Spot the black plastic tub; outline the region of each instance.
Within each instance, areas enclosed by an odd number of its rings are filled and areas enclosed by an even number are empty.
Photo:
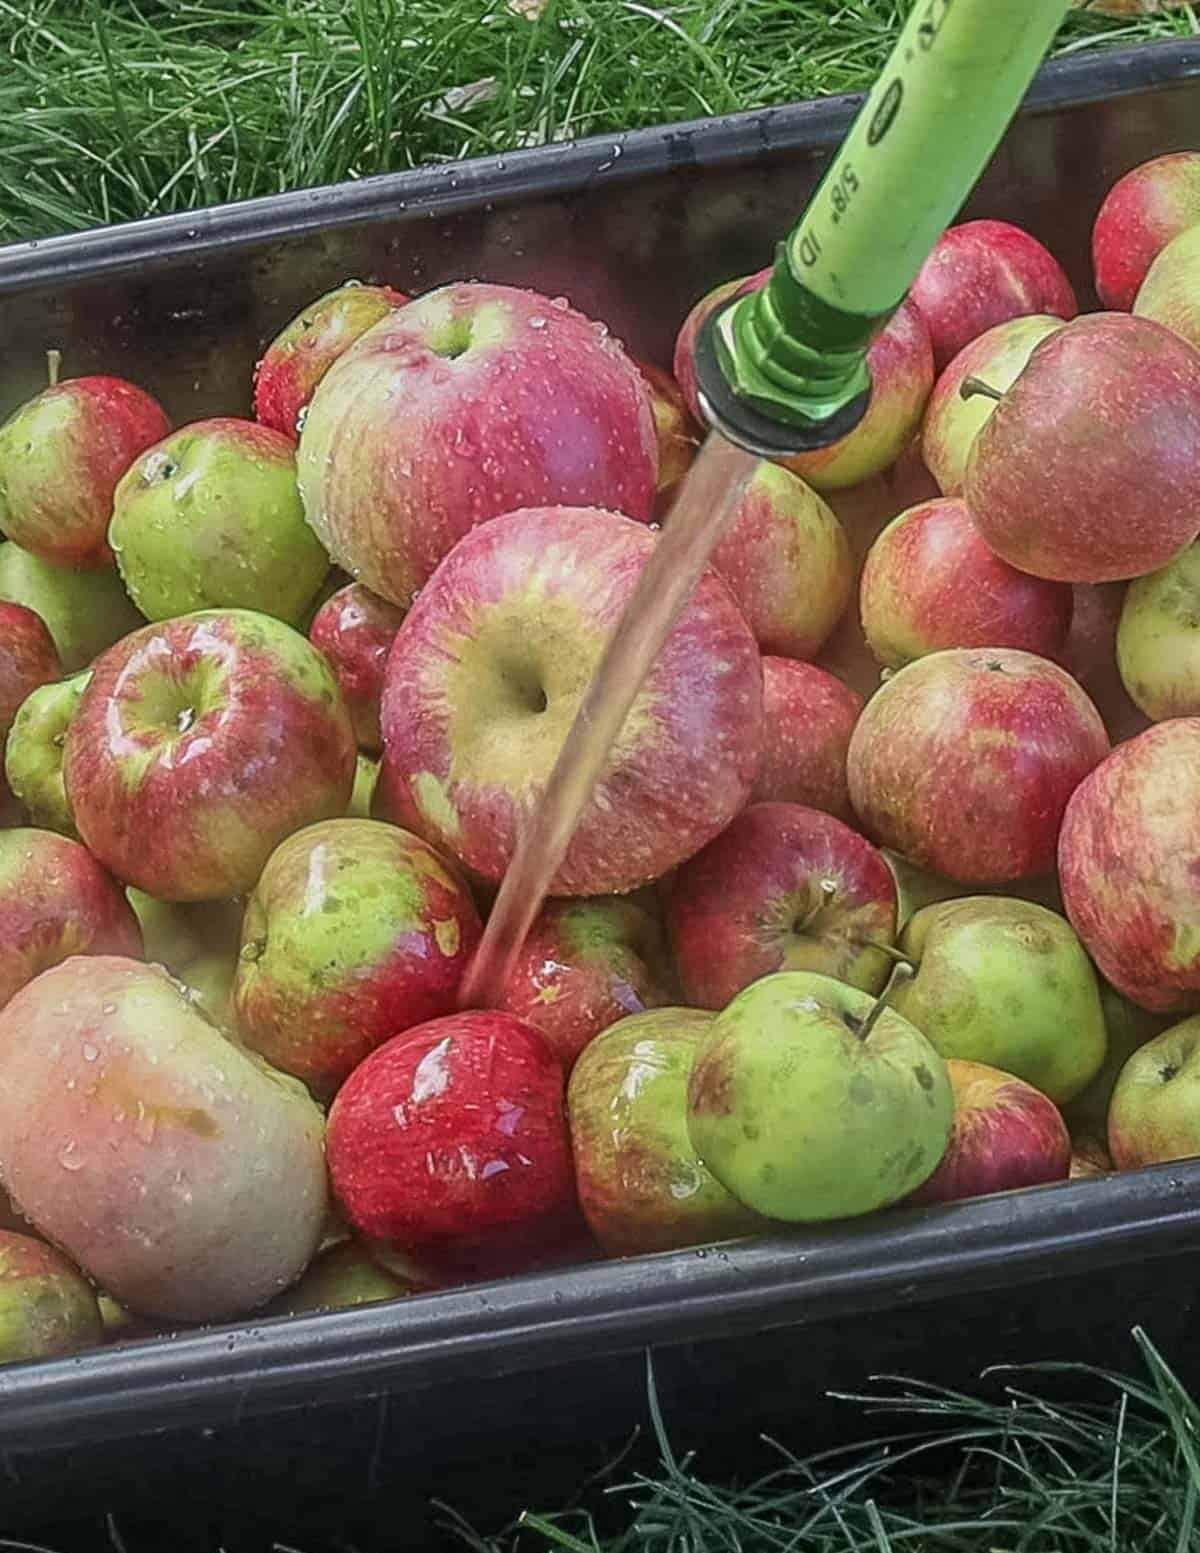
[[[402,1487],[415,1498],[489,1482],[496,1505],[515,1508],[527,1484],[514,1462],[536,1460],[542,1493],[555,1455],[598,1452],[644,1417],[646,1348],[651,1348],[664,1409],[686,1440],[810,1418],[824,1440],[846,1431],[851,1414],[820,1414],[823,1389],[855,1387],[880,1370],[967,1384],[986,1364],[1046,1357],[1129,1360],[1128,1328],[1142,1320],[1186,1377],[1200,1375],[1192,1332],[1200,1267],[1200,1160],[715,1248],[591,1265],[342,1313],[235,1325],[0,1370],[0,1499],[8,1528],[58,1511],[67,1470],[75,1508],[161,1504],[186,1493],[206,1526],[201,1497],[288,1506],[299,1528],[369,1526]],[[352,275],[416,290],[465,275],[564,292],[647,357],[667,362],[675,329],[693,299],[718,280],[764,264],[853,115],[856,100],[836,99],[428,169],[0,250],[0,415],[42,385],[46,347],[62,349],[67,374],[112,369],[146,384],[178,419],[246,411],[252,366],[265,341],[309,298]],[[971,202],[969,212],[1017,220],[1050,243],[1087,295],[1089,224],[1115,177],[1149,156],[1200,144],[1200,41],[1077,56],[1046,66]]]

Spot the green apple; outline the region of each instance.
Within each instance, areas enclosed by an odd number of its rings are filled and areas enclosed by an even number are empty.
[[[139,457],[123,476],[115,492],[109,542],[132,598],[149,619],[156,621],[211,608],[251,608],[297,625],[330,569],[327,555],[305,519],[297,484],[294,443],[284,434],[245,420],[223,416],[182,427]]]
[[[1059,1104],[1079,1093],[1099,1072],[1106,1054],[1106,1034],[1097,976],[1075,932],[1063,916],[1031,901],[1001,896],[969,896],[924,907],[907,923],[898,945],[915,969],[914,977],[896,990],[895,1008],[919,1027],[942,1055],[988,1064],[1026,1080]]]
[[[235,1028],[231,997],[236,970],[242,907],[238,901],[221,901],[186,904],[160,901],[131,886],[125,892],[142,929],[145,960],[165,966],[176,980],[184,984],[195,1003],[210,1020],[222,1028]]]
[[[1131,699],[1146,716],[1157,721],[1200,714],[1200,541],[1185,549],[1162,569],[1133,580],[1125,594],[1116,637],[1116,658],[1121,679]]]
[[[360,752],[357,758],[354,786],[347,813],[349,817],[365,819],[371,818],[371,805],[380,768],[380,759]]]
[[[1120,1170],[1200,1155],[1200,1014],[1175,1024],[1140,1047],[1127,1059],[1111,1096],[1107,1125],[1108,1145],[1114,1165]]]
[[[20,801],[34,826],[72,837],[77,836],[63,777],[63,748],[68,727],[91,674],[86,669],[69,678],[44,685],[32,692],[19,707],[6,741],[4,767],[8,785]]]
[[[92,1290],[80,1272],[61,1253],[33,1236],[0,1230],[0,1364],[48,1357],[99,1344],[103,1335],[100,1313]]]
[[[665,1006],[632,1015],[610,1026],[585,1047],[571,1074],[568,1086],[568,1112],[580,1204],[594,1237],[608,1255],[630,1255],[695,1245],[756,1233],[764,1228],[764,1220],[737,1200],[701,1162],[688,1136],[686,1094],[695,1050],[716,1016],[708,1011]]]
[[[384,1269],[356,1241],[346,1240],[328,1247],[321,1251],[298,1282],[267,1305],[261,1313],[265,1316],[291,1315],[327,1309],[356,1307],[365,1304],[392,1300],[412,1292],[415,1287]]]
[[[1166,1028],[1172,1021],[1171,1017],[1152,1013],[1134,1005],[1100,977],[1099,986],[1107,1036],[1107,1051],[1104,1063],[1093,1079],[1062,1109],[1072,1133],[1103,1139],[1106,1131],[1108,1110],[1115,1085],[1126,1063],[1133,1053]]]
[[[902,1199],[927,1179],[940,1162],[951,1134],[955,1103],[945,1062],[914,1023],[862,991],[814,972],[779,972],[751,984],[718,1015],[697,1048],[688,1085],[688,1132],[697,1154],[730,1192],[759,1213],[789,1222],[813,1222],[864,1214]]]
[[[29,606],[42,618],[54,641],[65,671],[73,672],[83,668],[105,649],[145,623],[129,597],[115,568],[83,569],[47,562],[9,540],[0,544],[0,599]]]

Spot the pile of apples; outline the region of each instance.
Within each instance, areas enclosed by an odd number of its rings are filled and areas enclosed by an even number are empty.
[[[561,297],[466,281],[416,297],[352,282],[314,301],[266,350],[253,385],[253,413],[172,428],[150,395],[115,376],[57,380],[0,426],[0,731],[6,741],[0,888],[0,1359],[32,1358],[190,1323],[369,1301],[593,1256],[635,1254],[1200,1154],[1200,960],[1200,151],[1148,162],[1112,188],[1094,227],[1095,284],[1104,311],[1081,316],[1067,275],[1032,235],[997,220],[952,227],[870,352],[875,392],[864,422],[834,447],[754,469],[707,571],[646,681],[496,1007],[461,1012],[458,995],[495,893],[699,440],[693,343],[713,306],[766,280],[732,281],[696,303],[678,336],[673,375],[641,361]]]

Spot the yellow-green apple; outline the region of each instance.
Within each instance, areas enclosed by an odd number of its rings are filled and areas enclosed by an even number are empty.
[[[846,756],[852,731],[865,703],[860,695],[837,677],[814,665],[769,655],[763,659],[763,728],[761,757],[750,796],[751,803],[778,801],[797,803],[826,812],[848,822],[852,820],[846,777]]]
[[[1096,291],[1104,307],[1129,311],[1152,263],[1173,238],[1200,221],[1200,151],[1183,151],[1160,156],[1137,166],[1112,185],[1098,213],[1092,233],[1092,252]]]
[[[884,471],[898,460],[918,429],[935,380],[934,358],[929,333],[917,308],[907,299],[872,343],[867,358],[872,380],[871,401],[863,418],[852,432],[828,447],[786,459],[787,466],[821,492],[853,487]]]
[[[645,525],[602,510],[545,507],[520,511],[476,527],[449,554],[404,621],[388,658],[381,710],[388,809],[399,822],[446,849],[484,879],[501,879],[515,848],[518,831],[535,807],[610,635],[622,614],[656,538]],[[718,834],[746,801],[760,756],[762,663],[751,632],[724,581],[710,568],[701,578],[640,691],[550,889],[555,896],[624,893],[658,877]]]
[[[360,751],[357,758],[354,785],[347,812],[349,816],[363,819],[371,818],[375,791],[380,769],[379,758],[366,755]]]
[[[203,611],[145,627],[125,638],[98,659],[67,733],[64,767],[66,789],[80,835],[95,856],[123,880],[161,899],[183,901],[227,898],[250,890],[278,841],[304,825],[344,813],[352,792],[357,752],[351,722],[332,672],[321,654],[287,624],[250,610]]]
[[[924,869],[966,883],[999,883],[1052,872],[1062,814],[1075,787],[1108,755],[1109,741],[1101,718],[1084,691],[1060,667],[1031,653],[1000,649],[949,649],[920,658],[895,673],[866,704],[851,738],[846,765],[851,802],[866,832]]]
[[[20,705],[5,742],[4,775],[11,790],[35,826],[73,837],[77,835],[63,776],[64,748],[67,728],[77,709],[91,671],[84,670],[66,679],[51,681],[33,690]]]
[[[1179,718],[1158,724],[1119,746],[1077,789],[1066,809],[1058,850],[1059,875],[1066,912],[1102,974],[1117,990],[1143,1008],[1156,1012],[1186,1012],[1200,1006],[1200,871],[1195,864],[1200,842],[1200,718]]]
[[[905,1197],[931,1175],[944,1154],[951,1133],[954,1104],[946,1064],[914,1024],[859,989],[812,972],[780,972],[747,986],[716,1018],[698,1044],[687,1085],[688,1132],[697,1154],[722,1184],[741,1201],[764,1215],[790,1222],[813,1222],[865,1214]]]
[[[690,466],[698,449],[701,432],[689,411],[681,389],[670,373],[652,363],[635,358],[635,362],[646,383],[655,425],[658,452],[655,515],[662,518],[668,512],[680,482]]]
[[[32,1236],[0,1229],[0,1364],[52,1357],[100,1344],[103,1332],[96,1296],[82,1274],[59,1251]]]
[[[509,977],[497,996],[496,1005],[540,1030],[567,1073],[594,1037],[617,1021],[670,1002],[670,972],[661,925],[647,905],[635,898],[600,897],[547,902],[531,927]]]
[[[946,1063],[954,1098],[954,1120],[948,1148],[934,1172],[907,1200],[907,1205],[945,1202],[1067,1179],[1073,1149],[1067,1127],[1057,1106],[1042,1091],[1017,1076],[984,1063],[951,1058]]]
[[[759,289],[768,282],[773,268],[768,266],[752,274],[722,282],[705,294],[693,305],[680,328],[674,345],[672,371],[690,415],[698,425],[704,425],[705,419],[699,402],[695,364],[695,347],[700,331],[712,312],[725,301]]]
[[[317,611],[308,630],[309,639],[328,659],[351,715],[359,748],[376,754],[381,746],[379,707],[386,658],[405,612],[375,595],[359,583],[350,583],[333,594]]]
[[[942,372],[965,346],[998,324],[1023,315],[1048,314],[1064,320],[1075,318],[1079,307],[1069,279],[1049,250],[1024,229],[1000,220],[974,220],[948,229],[931,250],[909,293],[928,326],[938,372]]]
[[[388,287],[349,281],[311,302],[274,338],[255,367],[254,412],[258,422],[294,439],[298,436],[301,413],[330,366],[361,334],[410,298]]]
[[[1112,1160],[1118,1170],[1200,1155],[1200,1017],[1194,1015],[1168,1028],[1135,1051],[1128,1059],[1113,1089],[1108,1116],[1107,1139]]]
[[[144,942],[143,959],[165,966],[176,980],[184,985],[197,1005],[213,1023],[227,1030],[233,1029],[232,989],[237,966],[242,910],[241,901],[213,901],[184,904],[157,900],[130,886],[125,893],[141,927]]]
[[[116,484],[137,455],[167,434],[170,423],[160,405],[139,387],[116,377],[94,375],[53,384],[16,411],[0,428],[0,529],[12,541],[48,561],[71,566],[104,566],[112,562],[106,539]]]
[[[719,1010],[754,979],[781,970],[815,971],[875,993],[886,981],[896,926],[896,883],[881,852],[834,816],[797,804],[768,803],[750,805],[712,842],[678,870],[668,906],[668,927],[685,999],[692,1006]]]
[[[268,860],[246,906],[233,996],[238,1026],[243,1039],[275,1066],[304,1080],[318,1097],[328,1097],[368,1053],[400,1031],[450,1012],[481,932],[479,916],[466,885],[430,845],[400,828],[370,819],[337,818],[310,826],[284,839]]]
[[[1197,276],[1200,272],[1200,231],[1190,226],[1173,239],[1154,260],[1137,295],[1133,308],[1134,315],[1152,320],[1167,327],[1194,346],[1200,346],[1200,309],[1195,296]]]
[[[133,461],[116,488],[109,541],[130,596],[145,617],[155,622],[207,608],[248,608],[297,624],[329,569],[329,560],[305,518],[297,484],[294,442],[283,434],[249,420],[223,417],[186,424]]]
[[[462,282],[440,288],[394,311],[362,335],[330,368],[312,397],[299,445],[300,486],[308,518],[335,562],[382,597],[406,608],[456,542],[475,525],[520,508],[561,504],[615,509],[644,522],[653,514],[657,468],[657,440],[649,396],[639,370],[605,329],[556,300],[506,286]]]
[[[1173,1022],[1171,1016],[1150,1013],[1134,1004],[1101,979],[1099,985],[1107,1038],[1106,1060],[1093,1079],[1064,1106],[1064,1114],[1073,1136],[1100,1138],[1105,1136],[1109,1105],[1115,1084],[1125,1064],[1133,1053]]]
[[[329,1112],[327,1150],[334,1192],[352,1228],[373,1242],[383,1243],[448,1276],[469,1277],[520,1269],[558,1245],[578,1221],[560,1064],[541,1035],[525,1022],[500,1010],[452,1014],[409,1029],[372,1052],[343,1085]]]
[[[357,1241],[345,1240],[321,1251],[298,1282],[290,1289],[270,1302],[262,1314],[271,1316],[292,1315],[328,1309],[350,1308],[396,1299],[414,1291],[414,1285],[385,1270]]]
[[[925,464],[945,497],[962,495],[969,452],[974,439],[995,408],[996,401],[989,392],[971,389],[970,379],[996,393],[1005,393],[1023,370],[1035,345],[1062,327],[1064,320],[1041,313],[1007,320],[986,331],[959,351],[940,374],[926,407],[921,432],[921,451]]]
[[[1163,569],[1132,581],[1125,595],[1116,636],[1116,659],[1123,685],[1136,706],[1155,722],[1200,714],[1200,543],[1191,544]]]
[[[567,1102],[579,1202],[592,1233],[609,1256],[636,1255],[725,1240],[762,1231],[767,1223],[728,1192],[700,1160],[687,1133],[687,1085],[694,1054],[715,1016],[709,1012],[677,1007],[662,1007],[625,1017],[598,1036],[582,1054],[569,1079]]]
[[[121,888],[79,842],[46,830],[18,827],[0,832],[0,1008],[44,970],[72,956],[95,955],[141,956],[143,944],[139,923]]]
[[[1021,573],[996,556],[984,542],[961,499],[939,498],[908,509],[894,518],[872,546],[861,574],[859,603],[862,628],[874,657],[890,669],[943,649],[1009,647],[1052,658],[1064,646],[1074,602],[1070,586]]]
[[[71,674],[85,667],[102,651],[146,622],[129,598],[115,566],[96,569],[64,566],[45,561],[8,540],[0,544],[0,599],[27,606],[42,618],[54,641],[64,670]]]
[[[164,968],[109,955],[73,958],[45,972],[16,995],[0,1014],[0,1174],[12,1197],[40,1232],[71,1255],[86,1273],[132,1312],[168,1319],[210,1321],[251,1311],[297,1278],[319,1245],[327,1199],[322,1113],[299,1082],[275,1071],[214,1028]]]
[[[964,488],[966,502],[985,541],[1004,561],[1037,576],[1076,583],[1120,580],[1152,572],[1167,564],[1200,534],[1200,351],[1159,323],[1119,312],[1079,317],[1040,342],[971,445]]]
[[[711,560],[731,589],[763,652],[802,659],[815,656],[843,614],[853,589],[853,565],[847,537],[827,502],[800,479],[776,464],[763,462],[747,482]]]
[[[1037,904],[1016,898],[973,896],[928,905],[915,914],[902,932],[898,947],[916,973],[894,992],[893,1006],[919,1027],[942,1055],[992,1065],[1035,1085],[1057,1103],[1069,1100],[1094,1079],[1105,1059],[1107,1037],[1097,978],[1082,944],[1064,917]]]

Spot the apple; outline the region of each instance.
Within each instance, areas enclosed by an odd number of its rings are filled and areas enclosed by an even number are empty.
[[[0,737],[6,740],[21,706],[33,691],[62,677],[62,666],[50,634],[39,616],[26,606],[0,601]]]
[[[389,287],[349,281],[316,299],[302,310],[273,340],[255,367],[254,410],[256,421],[295,440],[302,413],[329,367],[364,331],[410,299]]]
[[[876,993],[886,981],[896,926],[896,890],[893,876],[879,851],[835,817],[794,803],[751,804],[720,836],[678,869],[668,907],[668,928],[687,1004],[719,1010],[754,979],[781,970],[814,971]]]
[[[649,395],[656,433],[658,455],[655,515],[661,519],[668,512],[680,482],[694,460],[702,434],[701,429],[693,419],[680,388],[671,374],[649,362],[634,357],[634,362],[644,378]]]
[[[379,704],[387,656],[405,612],[375,595],[360,584],[350,583],[333,594],[317,611],[308,630],[309,640],[328,658],[351,716],[360,749],[376,754],[381,746]]]
[[[516,1270],[561,1242],[577,1215],[560,1064],[541,1035],[522,1020],[500,1011],[455,1013],[409,1029],[372,1052],[343,1085],[329,1112],[327,1150],[333,1190],[353,1230],[452,1276],[478,1276]]]
[[[872,343],[866,357],[872,380],[872,395],[866,414],[852,432],[825,448],[787,458],[787,466],[821,492],[853,487],[889,468],[901,456],[917,432],[935,380],[935,365],[929,334],[919,310],[906,299]]]
[[[1000,648],[947,650],[924,656],[895,673],[866,705],[851,738],[846,765],[851,802],[866,832],[921,868],[966,883],[1000,883],[1051,872],[1064,809],[1075,788],[1106,756],[1110,744],[1100,716],[1083,690],[1061,668],[1033,654]]]
[[[670,971],[660,922],[642,901],[625,897],[597,898],[547,902],[529,930],[511,973],[497,997],[496,1005],[540,1030],[567,1074],[592,1039],[615,1022],[670,1001]]]
[[[1121,1071],[1112,1094],[1108,1116],[1107,1139],[1113,1164],[1120,1170],[1200,1155],[1200,1017],[1192,1016],[1162,1032],[1132,1054]]]
[[[322,1310],[347,1308],[393,1300],[414,1291],[415,1286],[381,1267],[361,1245],[350,1239],[328,1247],[319,1253],[297,1284],[274,1300],[262,1312],[270,1316],[294,1315]]]
[[[763,652],[803,659],[815,657],[845,610],[853,588],[853,564],[847,537],[829,505],[800,479],[774,463],[761,463],[740,494],[711,562],[726,581]]]
[[[0,544],[0,600],[24,605],[40,616],[51,634],[64,671],[71,674],[85,667],[103,650],[145,623],[126,593],[115,566],[88,569],[57,565],[43,560],[8,540]]]
[[[77,837],[63,776],[63,754],[67,728],[77,709],[91,671],[84,670],[64,680],[53,680],[34,689],[21,704],[12,723],[5,745],[4,774],[8,785],[34,825],[66,836]]]
[[[1186,1012],[1200,1006],[1200,873],[1194,863],[1200,848],[1200,719],[1182,718],[1160,723],[1118,747],[1077,789],[1066,809],[1058,850],[1059,876],[1066,910],[1074,927],[1105,978],[1128,999],[1151,1012]]]
[[[598,1036],[579,1057],[568,1083],[567,1104],[580,1204],[591,1231],[608,1256],[624,1256],[669,1250],[757,1233],[766,1227],[763,1219],[732,1196],[701,1162],[688,1136],[686,1101],[689,1074],[696,1049],[716,1016],[688,1008],[662,1007],[625,1017]]]
[[[52,1357],[99,1345],[104,1333],[95,1294],[82,1275],[59,1251],[29,1235],[0,1229],[0,1364]]]
[[[298,1082],[276,1072],[216,1030],[163,968],[115,956],[69,958],[20,990],[0,1013],[0,1174],[12,1197],[41,1233],[63,1249],[118,1302],[138,1314],[170,1320],[218,1320],[251,1311],[298,1277],[317,1249],[327,1207],[321,1112]]]
[[[1024,368],[1035,345],[1061,328],[1065,320],[1041,314],[1006,319],[961,348],[939,375],[926,407],[921,432],[921,453],[943,496],[962,495],[970,447],[995,408],[996,401],[988,392],[969,390],[972,379],[1001,394],[1010,388]]]
[[[1092,253],[1097,295],[1104,307],[1117,310],[1131,309],[1149,268],[1168,243],[1180,233],[1200,221],[1200,152],[1182,151],[1154,158],[1134,168],[1112,186],[1098,212],[1092,234]]]
[[[73,955],[141,955],[143,945],[139,924],[120,887],[79,842],[46,830],[18,827],[0,832],[0,1008],[41,972]]]
[[[1085,1088],[1100,1070],[1106,1055],[1106,1028],[1096,975],[1075,932],[1062,916],[1032,902],[1007,897],[971,896],[928,905],[915,913],[902,932],[898,946],[916,974],[895,990],[892,1005],[922,1031],[942,1055],[999,1068],[1035,1086],[1055,1102],[1065,1102]]]
[[[1194,296],[1200,258],[1196,227],[1189,227],[1173,238],[1154,260],[1138,292],[1132,310],[1135,316],[1150,319],[1170,329],[1194,346],[1200,346],[1200,309]]]
[[[1115,1168],[1105,1143],[1090,1134],[1072,1135],[1072,1150],[1068,1174],[1070,1179],[1100,1179],[1112,1173]]]
[[[1050,657],[1063,647],[1070,624],[1074,596],[1067,585],[1029,576],[1008,565],[988,549],[962,500],[942,497],[913,507],[895,517],[871,547],[860,580],[860,616],[867,643],[879,663],[892,668],[946,648],[1014,648]]]
[[[381,713],[388,808],[402,824],[431,840],[485,879],[500,880],[512,856],[519,830],[539,798],[612,630],[616,627],[656,539],[646,526],[604,511],[576,508],[523,510],[479,526],[460,541],[416,602],[395,639],[385,674]],[[711,568],[703,575],[647,676],[549,890],[557,896],[621,894],[654,880],[719,833],[746,801],[757,768],[761,735],[762,664],[753,637],[726,584]]]
[[[1133,580],[1126,591],[1116,637],[1116,657],[1122,683],[1136,706],[1155,722],[1200,714],[1200,543],[1191,544],[1161,570]]]
[[[646,522],[654,510],[658,443],[650,401],[641,373],[606,330],[558,300],[505,286],[461,282],[440,288],[392,312],[358,339],[331,367],[313,395],[299,444],[299,479],[307,516],[335,563],[393,604],[407,607],[457,541],[477,524],[523,507],[605,507]]]
[[[812,972],[780,972],[752,983],[717,1016],[697,1047],[688,1082],[686,1125],[697,1155],[736,1198],[759,1213],[788,1222],[816,1222],[868,1213],[905,1197],[928,1178],[942,1158],[951,1134],[954,1102],[945,1063],[914,1024],[862,991]]]
[[[223,416],[186,425],[153,446],[133,462],[116,487],[109,541],[130,596],[143,615],[155,622],[207,608],[254,608],[296,625],[329,569],[328,558],[306,520],[297,485],[294,442],[283,434],[248,420]]]
[[[995,220],[974,220],[949,228],[933,247],[908,293],[928,326],[937,370],[940,374],[966,345],[997,325],[1020,316],[1046,314],[1065,320],[1076,317],[1079,305],[1066,274],[1051,253],[1031,234],[1013,224]]]
[[[1099,313],[1076,319],[1035,345],[1026,367],[998,404],[971,446],[964,488],[968,508],[985,541],[1003,560],[1036,576],[1075,583],[1125,579],[1154,571],[1167,564],[1200,534],[1200,352],[1159,323],[1121,313]]]
[[[112,560],[106,541],[116,484],[137,455],[167,434],[170,423],[160,405],[140,388],[117,377],[96,375],[53,384],[21,407],[0,428],[0,528],[8,539],[48,561],[71,566],[106,566]]]
[[[360,750],[357,758],[354,785],[350,802],[346,813],[352,817],[365,819],[373,817],[372,812],[375,791],[380,769],[380,759],[363,754]]]
[[[122,880],[164,900],[189,901],[226,898],[252,889],[270,853],[284,837],[307,824],[344,813],[351,797],[357,756],[352,726],[332,672],[321,655],[303,637],[273,617],[242,610],[199,612],[145,627],[117,644],[98,660],[67,733],[64,762],[65,785],[80,836],[99,860]]]
[[[304,1080],[317,1097],[330,1096],[357,1064],[391,1035],[454,1010],[458,988],[482,932],[479,917],[466,886],[429,844],[401,829],[370,819],[336,818],[310,826],[285,839],[270,856],[246,906],[233,996],[241,1037],[276,1067]]]
[[[769,655],[763,659],[763,724],[762,751],[749,802],[787,801],[819,809],[848,822],[852,820],[846,777],[846,756],[852,731],[864,704],[862,696],[838,678],[814,665]]]
[[[907,1200],[907,1205],[939,1203],[1067,1179],[1072,1155],[1071,1138],[1058,1108],[1043,1092],[1014,1075],[982,1063],[951,1058],[946,1063],[954,1098],[954,1123],[947,1151],[933,1173]]]
[[[752,274],[720,283],[700,298],[689,311],[676,337],[673,354],[673,376],[680,389],[689,414],[698,425],[705,426],[706,420],[699,402],[695,364],[695,345],[701,330],[711,313],[724,302],[759,289],[769,281],[773,267],[768,266]]]
[[[130,886],[125,893],[141,926],[144,942],[143,959],[163,965],[186,990],[193,1003],[218,1027],[230,1033],[236,1028],[232,994],[237,967],[243,904],[237,900],[182,904],[159,901]]]
[[[1116,1082],[1130,1056],[1172,1022],[1171,1016],[1153,1014],[1140,1008],[1101,979],[1099,986],[1107,1038],[1106,1060],[1091,1082],[1075,1095],[1064,1108],[1064,1115],[1073,1134],[1096,1138],[1105,1137],[1109,1105]]]

